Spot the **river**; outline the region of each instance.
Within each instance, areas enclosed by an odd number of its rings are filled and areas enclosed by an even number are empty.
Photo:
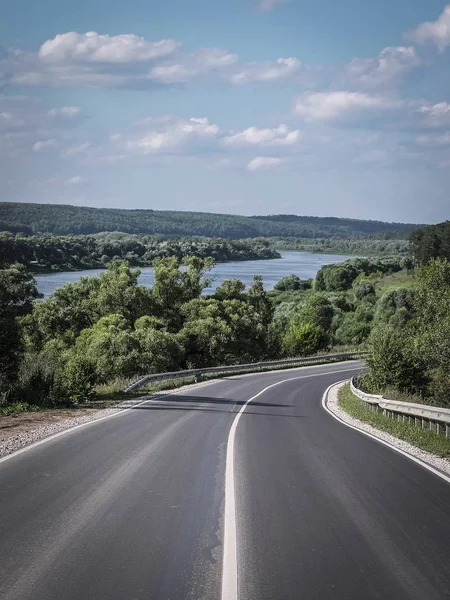
[[[278,280],[283,277],[294,273],[302,279],[314,278],[317,272],[323,265],[341,262],[353,257],[347,256],[319,254],[315,254],[303,252],[287,252],[281,252],[282,259],[231,262],[217,264],[211,273],[214,278],[213,285],[204,291],[211,294],[226,278],[240,278],[246,285],[250,285],[255,274],[263,276],[264,286],[267,290],[272,289]],[[67,283],[74,283],[84,276],[94,276],[104,272],[104,269],[92,269],[76,272],[61,272],[35,275],[39,292],[46,298],[58,288]],[[146,286],[153,286],[153,270],[149,267],[141,267],[140,283]]]

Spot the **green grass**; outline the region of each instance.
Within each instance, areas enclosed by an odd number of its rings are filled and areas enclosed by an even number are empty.
[[[370,410],[363,402],[351,392],[349,383],[340,389],[339,394],[339,404],[341,408],[351,416],[371,425],[377,429],[386,432],[419,448],[443,457],[450,457],[450,439],[429,430],[423,430],[413,424],[400,422],[384,415],[383,413]]]
[[[414,287],[416,284],[416,280],[415,273],[416,272],[412,271],[403,270],[396,273],[377,278],[375,278],[373,282],[377,291],[380,296],[391,289],[395,289],[401,287]]]
[[[13,414],[17,414],[27,412],[37,412],[41,410],[41,408],[37,406],[34,406],[24,402],[18,402],[8,405],[0,406],[0,416],[8,416]]]

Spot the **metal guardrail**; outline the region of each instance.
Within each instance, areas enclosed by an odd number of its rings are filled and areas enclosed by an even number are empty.
[[[413,423],[420,428],[432,430],[439,434],[445,434],[447,438],[450,438],[450,409],[430,406],[428,405],[389,400],[379,395],[368,394],[359,389],[356,384],[356,378],[353,377],[350,384],[352,393],[370,406],[372,410],[383,411],[383,414],[399,421]]]
[[[299,358],[275,361],[270,361],[238,365],[221,366],[195,369],[180,371],[146,375],[128,386],[124,391],[129,392],[137,390],[152,382],[188,377],[199,377],[203,375],[211,374],[230,373],[238,371],[258,371],[256,370],[276,367],[293,367],[304,364],[313,364],[319,362],[333,362],[339,360],[351,360],[360,358],[367,354],[367,352],[351,352],[353,353],[330,354],[303,358]]]

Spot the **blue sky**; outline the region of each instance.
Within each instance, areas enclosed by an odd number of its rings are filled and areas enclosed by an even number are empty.
[[[438,0],[380,0],[374,4],[357,0],[233,0],[224,3],[190,0],[107,2],[103,0],[70,2],[16,0],[4,8],[0,25],[0,199],[4,201],[45,202],[114,207],[193,210],[247,214],[288,213],[433,223],[450,218],[450,5]]]

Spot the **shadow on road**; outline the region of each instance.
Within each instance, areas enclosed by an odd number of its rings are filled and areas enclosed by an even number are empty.
[[[155,400],[149,400],[148,403],[133,407],[132,410],[156,411],[178,410],[176,411],[199,411],[216,412],[237,413],[242,406],[246,403],[246,400],[238,400],[220,397],[198,396],[184,396],[180,395],[172,396],[168,395],[167,400],[163,398],[159,398]],[[260,415],[267,416],[297,416],[301,417],[303,415],[292,415],[287,411],[283,414],[279,414],[273,413],[270,409],[277,408],[286,408],[291,409],[296,407],[291,404],[252,401],[248,406],[244,414]],[[266,412],[255,411],[255,408],[265,408],[270,410]]]

